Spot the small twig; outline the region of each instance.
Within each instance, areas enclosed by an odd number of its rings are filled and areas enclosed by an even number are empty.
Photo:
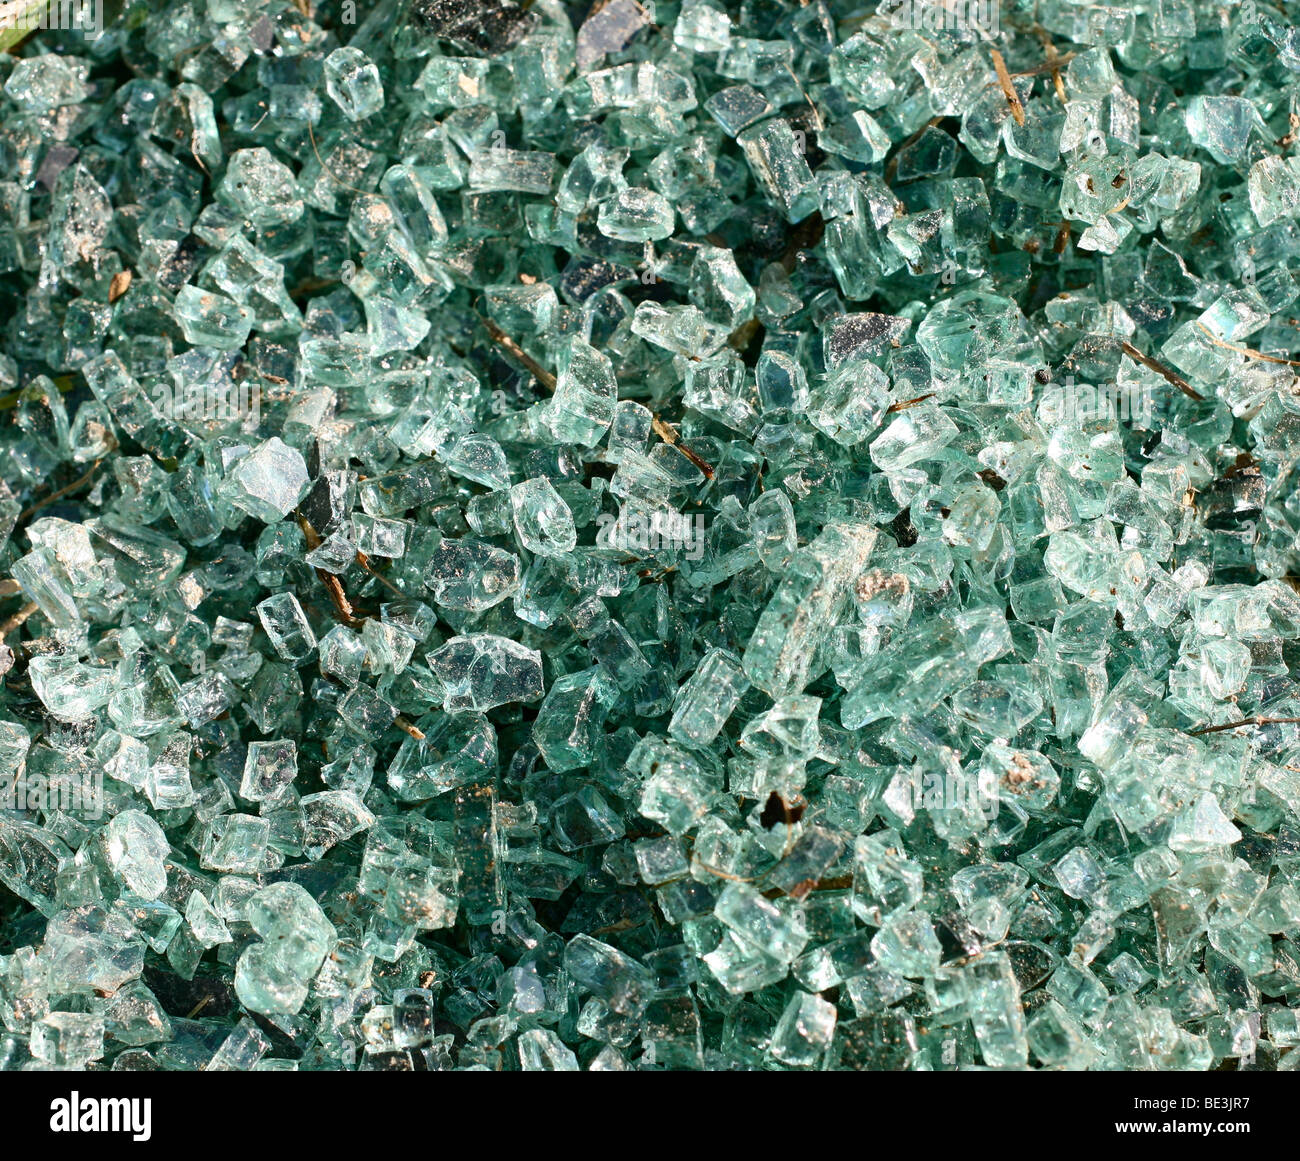
[[[72,483],[52,493],[20,513],[19,522],[23,522],[38,511],[89,483],[98,469],[102,461],[102,457],[94,462],[89,470],[82,476]]]
[[[812,111],[814,122],[819,133],[824,131],[825,127],[821,114],[814,103],[808,96],[794,70],[786,63],[785,70],[790,76],[796,88],[806,103]]]
[[[1049,59],[1048,63],[1054,88],[1059,101],[1063,104],[1068,104],[1068,96],[1063,81],[1059,65],[1059,55],[1054,45],[1049,42],[1046,48]],[[1073,57],[1073,52],[1068,56]]]
[[[1300,132],[1300,114],[1293,112],[1289,114],[1289,132],[1275,143],[1281,148],[1286,149],[1294,145]]]
[[[410,736],[417,741],[424,740],[426,735],[407,719],[403,716],[399,715],[395,720],[394,724],[404,731]]]
[[[337,619],[349,628],[359,628],[363,622],[356,617],[354,610],[338,577],[320,568],[316,568],[315,571],[333,605]],[[301,513],[297,513],[297,519],[304,536],[309,552],[315,550],[322,542],[319,535],[311,524]]]
[[[664,441],[673,446],[710,480],[714,478],[714,469],[685,445],[679,442],[679,437],[676,431],[660,419],[657,415],[652,415],[652,428]]]
[[[1066,104],[1068,99],[1061,75],[1061,65],[1072,59],[1077,54],[1070,52],[1064,58],[1060,55],[1049,34],[1041,25],[1035,24],[1032,31],[1042,44],[1047,59],[1045,63],[1033,71],[1050,71],[1057,98],[1062,104]]]
[[[199,1001],[190,1011],[185,1018],[189,1019],[193,1019],[207,1006],[211,1003],[213,997],[209,994],[202,997]]]
[[[1007,70],[1004,58],[998,49],[991,47],[990,52],[1000,88],[1008,103],[1012,115],[1018,125],[1023,126],[1026,122],[1025,111]]]
[[[813,249],[823,239],[826,223],[819,211],[815,211],[789,231],[787,245],[778,263],[788,276],[794,273],[800,251]],[[733,349],[742,350],[748,347],[748,338],[743,348],[732,342],[747,328],[748,324],[743,324],[727,338]],[[896,202],[896,217],[903,212],[901,202]],[[755,320],[751,320],[757,326],[762,326]]]
[[[556,388],[556,377],[534,359],[513,339],[504,332],[497,324],[487,317],[479,315],[480,320],[494,341],[516,361],[532,374],[545,389],[553,393]]]
[[[339,618],[344,624],[351,628],[358,628],[362,625],[363,621],[355,616],[355,612],[338,577],[321,569],[316,569],[317,574],[328,594]]]
[[[398,596],[405,599],[408,595],[371,566],[366,555],[358,550],[355,555],[356,563],[364,570]]]
[[[927,128],[938,126],[943,120],[943,116],[935,116],[896,147],[892,157],[886,166],[886,182],[892,182],[895,178],[900,156],[910,145],[919,140]]]
[[[1203,331],[1214,345],[1233,351],[1248,358],[1291,367],[1300,367],[1300,362],[1270,355],[1224,341],[1218,338],[1203,324],[1199,320],[1195,323],[1199,329]]]
[[[310,293],[340,284],[340,279],[309,277],[303,279],[288,291],[289,297],[296,302]]]
[[[1053,56],[1049,55],[1049,59],[1041,64],[1009,74],[1014,77],[1020,77],[1040,75],[1044,73],[1052,73],[1055,78],[1059,77],[1059,71],[1062,66],[1069,63],[1077,54],[1073,51]],[[1063,86],[1058,85],[1058,95],[1064,92]]]
[[[677,571],[677,565],[671,565],[661,570],[657,573],[650,569],[640,570],[637,575],[648,583],[660,583],[668,576]]]
[[[0,396],[0,411],[11,410],[17,406],[25,389],[19,389]],[[72,375],[63,375],[54,377],[53,381],[60,394],[66,394],[73,390],[74,384],[74,379]]]
[[[0,641],[22,625],[40,609],[36,602],[31,602],[20,609],[0,625]]]
[[[38,22],[38,17],[42,15],[40,11],[44,6],[43,0],[33,0],[29,3],[22,0],[12,0],[12,2],[0,4],[0,53],[11,53],[39,27],[46,27]]]
[[[889,414],[905,410],[917,405],[933,397],[937,392],[931,392],[910,399],[896,402],[888,406],[885,413]]]
[[[737,882],[748,883],[753,881],[753,877],[743,877],[724,871],[697,858],[693,860],[694,864],[709,873],[725,880]]]
[[[784,824],[786,829],[786,838],[781,858],[787,858],[796,844],[796,836],[795,826],[790,809],[783,799]]]
[[[113,303],[123,296],[129,288],[133,280],[132,272],[126,268],[114,274],[110,283],[108,298],[109,305]]]
[[[750,343],[763,325],[755,318],[751,318],[733,331],[728,337],[727,342],[732,349],[742,352],[746,350]]]
[[[764,897],[770,899],[778,898],[787,895],[794,895],[794,890],[801,890],[796,898],[803,898],[813,890],[843,890],[853,886],[853,876],[846,875],[838,877],[813,881],[810,886],[808,880],[796,885],[796,889],[787,892],[779,888],[772,888],[763,892]]]
[[[1199,402],[1204,401],[1204,397],[1198,392],[1184,379],[1159,361],[1141,352],[1125,339],[1121,344],[1122,351],[1130,357],[1144,366],[1160,375],[1170,383],[1191,398]]]
[[[361,190],[349,185],[341,180],[326,163],[319,152],[312,127],[312,122],[308,119],[307,126],[309,137],[315,156],[323,171],[342,189],[367,197],[370,191]]]
[[[0,579],[0,599],[18,595],[22,590],[19,582],[11,578]]]
[[[1187,731],[1190,736],[1198,736],[1231,730],[1247,726],[1260,726],[1278,724],[1300,724],[1300,718],[1293,717],[1287,718],[1276,718],[1257,716],[1252,718],[1247,718],[1239,721]]]
[[[1056,73],[1062,65],[1073,59],[1076,53],[1069,52],[1058,56],[1055,60],[1050,60],[1010,74],[1014,78],[1040,75],[1044,73]]]

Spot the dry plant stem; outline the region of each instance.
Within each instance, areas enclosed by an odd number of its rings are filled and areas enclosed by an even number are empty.
[[[1189,397],[1199,402],[1204,401],[1204,397],[1198,392],[1184,379],[1162,363],[1140,351],[1127,341],[1122,341],[1121,350],[1130,357],[1144,366],[1160,375]]]
[[[44,5],[44,0],[36,0],[32,4],[22,0],[4,0],[0,5],[0,52],[12,52],[36,30],[35,24],[27,18],[37,16]]]
[[[350,628],[359,628],[364,621],[356,617],[354,610],[338,577],[321,569],[316,569],[316,574],[324,585],[334,607],[337,618]],[[321,539],[312,524],[299,512],[297,518],[310,552],[320,545]],[[407,718],[399,714],[393,723],[415,740],[424,740],[426,735]],[[363,553],[356,552],[356,561],[362,568],[400,594],[400,592],[370,566]]]
[[[940,115],[932,118],[923,126],[897,146],[892,157],[886,167],[886,179],[891,182],[896,175],[899,158],[902,152],[921,137],[926,128],[937,127],[943,119]]]
[[[97,459],[85,474],[70,484],[52,493],[20,513],[19,522],[23,522],[35,513],[84,486],[92,480],[103,459]]]
[[[416,740],[424,740],[426,735],[405,717],[400,715],[395,720],[394,724],[405,732],[411,737]]]
[[[905,410],[917,405],[933,397],[937,393],[932,392],[906,400],[893,403],[886,410],[886,414],[890,414]]]
[[[1012,115],[1017,124],[1023,126],[1026,122],[1025,111],[1007,70],[1004,58],[996,48],[990,50],[999,85],[1008,103]]]
[[[1203,331],[1212,343],[1217,346],[1237,353],[1251,359],[1292,367],[1300,367],[1300,362],[1266,354],[1258,351],[1227,342],[1218,338],[1203,324],[1197,321],[1198,328]]]
[[[363,622],[356,617],[354,610],[338,577],[317,567],[316,575],[325,588],[335,612],[336,618],[343,624],[351,628],[359,628]],[[298,512],[297,519],[304,536],[309,553],[321,545],[321,538],[309,521]]]
[[[338,617],[347,627],[358,628],[363,624],[362,620],[356,617],[354,611],[342,585],[337,577],[320,569],[316,569],[317,575],[324,585],[334,607]]]
[[[700,860],[696,859],[694,865],[717,877],[730,881],[745,883],[753,882],[753,878],[740,876],[722,870]]]
[[[1055,74],[1063,66],[1069,63],[1077,54],[1072,51],[1058,56],[1039,65],[1009,74],[1013,77],[1022,77],[1040,75],[1046,72]]]
[[[40,609],[34,601],[24,606],[6,620],[0,626],[0,641],[22,625]]]
[[[1300,718],[1293,717],[1285,718],[1278,718],[1257,716],[1234,722],[1188,731],[1190,736],[1198,736],[1227,731],[1248,726],[1262,726],[1276,724],[1300,724]]]
[[[126,293],[132,282],[133,278],[132,271],[123,269],[117,272],[111,280],[110,285],[108,302],[112,304]]]
[[[1066,104],[1068,98],[1061,74],[1061,68],[1077,54],[1071,51],[1062,57],[1047,31],[1041,25],[1035,24],[1032,31],[1042,44],[1046,58],[1044,64],[1019,75],[1029,75],[1043,71],[1049,71],[1058,100],[1062,105]]]
[[[356,563],[364,570],[399,597],[404,598],[408,595],[371,566],[365,554],[358,551],[355,556]]]
[[[714,478],[714,469],[700,457],[680,442],[677,432],[661,420],[658,416],[654,415],[652,419],[653,430],[667,443],[675,447],[700,471],[710,480]]]
[[[349,185],[339,179],[325,162],[321,156],[315,139],[311,121],[307,121],[307,126],[310,142],[317,161],[323,169],[340,188],[364,196],[369,196],[368,192]]]
[[[556,387],[556,377],[525,352],[521,346],[490,319],[479,316],[492,339],[515,361],[531,373],[546,390],[553,393]]]
[[[852,887],[854,878],[850,875],[813,881],[810,886],[808,882],[798,884],[793,891],[787,892],[779,888],[771,888],[763,892],[764,897],[770,899],[778,898],[788,894],[793,896],[798,890],[797,898],[803,898],[814,890],[844,890]]]

